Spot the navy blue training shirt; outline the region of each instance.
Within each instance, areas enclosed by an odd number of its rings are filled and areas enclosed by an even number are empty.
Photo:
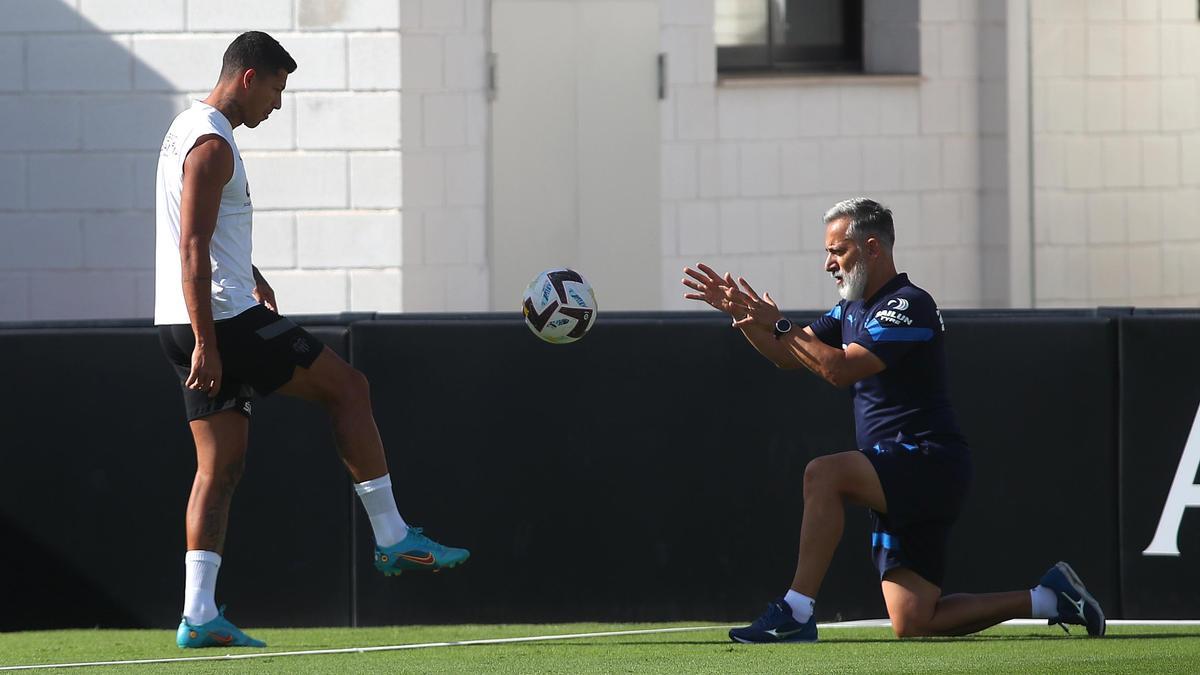
[[[948,398],[944,346],[944,326],[935,302],[927,292],[911,283],[906,274],[900,273],[888,282],[870,299],[854,301],[843,300],[809,327],[818,338],[830,346],[841,348],[857,343],[885,362],[885,370],[854,384],[854,407],[857,441],[861,448],[869,448],[880,441],[896,439],[898,435],[917,439],[936,438],[945,442],[965,442]]]

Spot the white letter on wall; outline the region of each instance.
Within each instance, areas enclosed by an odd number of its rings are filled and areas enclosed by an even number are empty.
[[[1184,511],[1188,507],[1200,507],[1200,485],[1193,483],[1200,467],[1200,409],[1198,409],[1155,533],[1152,541],[1142,555],[1179,556],[1178,541],[1178,532]]]

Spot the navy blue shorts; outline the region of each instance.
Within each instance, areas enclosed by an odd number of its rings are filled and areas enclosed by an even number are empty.
[[[972,464],[969,450],[965,443],[955,440],[940,442],[936,440],[907,438],[902,435],[893,440],[884,441],[862,451],[874,467],[884,490],[888,511],[885,515],[872,511],[872,556],[881,578],[892,568],[908,568],[940,588],[944,579],[949,531],[962,510],[972,477]]]

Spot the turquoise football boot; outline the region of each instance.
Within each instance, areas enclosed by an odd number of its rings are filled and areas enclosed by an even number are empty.
[[[469,550],[444,546],[430,539],[422,534],[422,528],[409,526],[406,538],[389,547],[376,547],[374,561],[376,568],[386,576],[398,575],[404,571],[428,571],[437,572],[443,569],[456,567],[466,561],[470,555]]]
[[[217,617],[206,623],[198,626],[194,626],[188,623],[186,618],[182,618],[177,633],[177,647],[184,648],[225,647],[265,647],[267,643],[250,637],[235,626],[224,617],[225,606],[221,606]]]

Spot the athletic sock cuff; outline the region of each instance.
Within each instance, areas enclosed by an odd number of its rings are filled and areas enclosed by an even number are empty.
[[[185,562],[202,562],[211,563],[219,567],[222,560],[221,555],[213,551],[199,550],[188,550],[185,556]]]
[[[390,489],[392,486],[390,479],[390,474],[384,474],[383,476],[359,483],[354,484],[356,494],[360,496],[385,488]]]

